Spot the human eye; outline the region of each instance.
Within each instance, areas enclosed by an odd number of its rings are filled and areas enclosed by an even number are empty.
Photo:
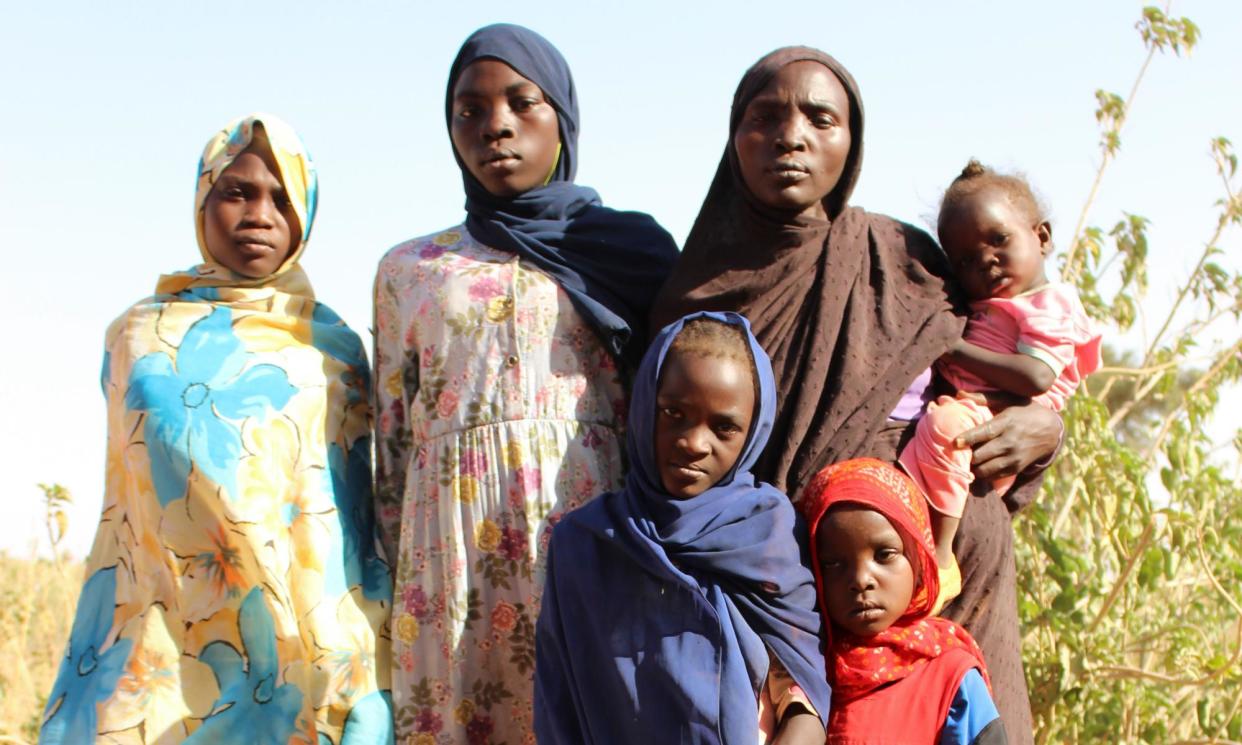
[[[516,112],[520,113],[529,111],[535,108],[541,101],[533,97],[527,96],[524,96],[515,98],[511,103],[511,108]]]
[[[671,418],[680,418],[680,412],[675,408],[671,406],[661,406],[659,409],[659,415]]]
[[[1004,245],[1008,242],[1010,235],[1005,232],[997,232],[992,235],[991,245],[999,247]]]
[[[837,119],[833,112],[825,109],[819,109],[812,111],[809,117],[813,125],[822,129],[826,129],[834,127],[838,124]]]
[[[879,562],[883,564],[887,564],[896,560],[901,554],[901,552],[893,548],[881,548],[876,553],[876,557]]]
[[[467,119],[471,118],[478,113],[477,106],[467,104],[465,105],[460,105],[457,112],[457,116],[460,118]]]

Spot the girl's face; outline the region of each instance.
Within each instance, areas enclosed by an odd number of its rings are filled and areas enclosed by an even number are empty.
[[[245,277],[260,278],[272,274],[284,263],[296,244],[300,231],[297,217],[278,176],[278,171],[270,157],[248,149],[237,157],[221,175],[206,198],[203,211],[204,235],[208,252],[216,262]]]
[[[830,509],[820,522],[815,539],[825,607],[832,622],[855,636],[872,636],[886,629],[903,616],[909,607],[915,587],[915,571],[905,552],[902,537],[895,527],[880,513],[860,506],[844,505]]]
[[[971,301],[994,297],[1010,298],[1045,284],[1044,260],[1051,248],[1050,223],[1034,221],[1022,206],[1014,204],[1002,189],[993,187],[981,189],[968,197],[951,214],[939,231],[943,246],[958,278]]]
[[[755,404],[754,384],[750,366],[734,360],[672,351],[664,362],[658,390],[654,443],[657,467],[663,487],[673,499],[684,499],[699,495],[720,481],[735,465],[747,440]]]
[[[454,147],[470,173],[494,196],[513,197],[543,184],[557,163],[559,134],[557,113],[538,86],[502,62],[484,58],[471,64],[461,74],[454,89],[450,133]]]
[[[766,87],[748,103],[737,129],[733,142],[743,180],[750,191],[760,202],[774,209],[801,215],[825,217],[823,201],[837,185],[843,172],[851,145],[849,97],[839,79],[822,64],[811,61],[800,61],[783,66]]]

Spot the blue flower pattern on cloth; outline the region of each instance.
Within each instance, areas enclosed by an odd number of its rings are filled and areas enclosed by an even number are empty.
[[[55,686],[50,695],[40,740],[66,743],[93,742],[97,731],[96,704],[107,699],[115,690],[133,643],[129,638],[117,641],[106,650],[102,650],[112,625],[116,602],[116,566],[96,571],[85,584],[80,597],[66,655],[62,662]]]
[[[232,312],[227,308],[217,308],[190,327],[177,350],[176,360],[161,351],[139,357],[132,367],[125,402],[129,409],[147,413],[143,430],[150,455],[152,478],[161,507],[183,496],[192,465],[225,489],[229,497],[236,498],[236,467],[242,452],[241,431],[232,421],[265,415],[269,409],[281,410],[297,390],[280,367],[270,364],[246,365],[255,356],[247,352],[232,329]]]
[[[357,441],[347,454],[339,445],[333,443],[328,446],[328,466],[325,475],[336,503],[340,534],[333,538],[344,542],[340,550],[334,550],[332,556],[341,556],[342,560],[325,567],[325,587],[329,593],[345,592],[349,586],[361,585],[364,597],[373,600],[391,600],[393,591],[391,576],[387,566],[378,556],[374,539],[376,527],[372,495],[369,453],[370,438]]]
[[[187,745],[230,742],[243,742],[253,745],[286,745],[296,730],[303,694],[295,685],[281,684],[277,661],[275,626],[260,588],[256,587],[249,592],[242,604],[238,617],[239,629],[245,657],[230,644],[222,641],[212,642],[203,649],[199,659],[211,668],[219,684],[220,695],[202,726],[184,741]]]
[[[332,309],[323,304],[317,304],[313,314],[313,322],[312,343],[316,348],[345,365],[347,369],[342,373],[341,378],[347,388],[347,396],[346,405],[351,406],[361,403],[369,395],[370,385],[369,367],[361,340]]]

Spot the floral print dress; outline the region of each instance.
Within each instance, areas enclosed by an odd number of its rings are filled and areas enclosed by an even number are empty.
[[[396,565],[393,628],[393,691],[399,743],[533,743],[532,710],[534,635],[550,529],[564,512],[622,484],[624,389],[614,361],[553,279],[512,254],[479,244],[460,226],[395,246],[381,261],[375,285],[376,336],[377,498],[382,534]]]

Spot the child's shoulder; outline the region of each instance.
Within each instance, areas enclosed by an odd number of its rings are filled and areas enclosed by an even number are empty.
[[[604,535],[612,526],[614,522],[608,509],[610,493],[605,493],[563,514],[552,526],[552,542],[554,546],[565,541],[574,541],[585,535]]]
[[[386,251],[380,262],[381,270],[424,260],[435,259],[446,253],[459,251],[465,247],[475,245],[475,242],[463,223],[451,227],[401,242]]]

